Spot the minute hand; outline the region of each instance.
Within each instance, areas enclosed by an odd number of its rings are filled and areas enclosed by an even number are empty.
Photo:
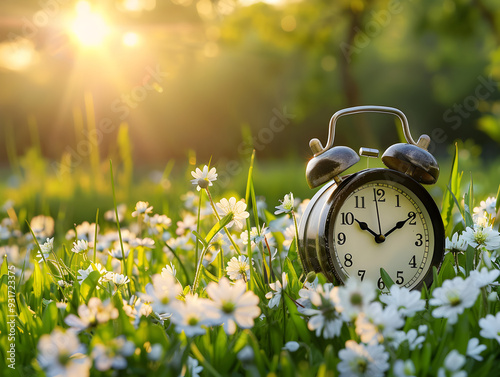
[[[399,229],[403,227],[407,221],[411,219],[411,217],[408,217],[407,219],[397,222],[395,226],[384,234],[384,237],[386,237],[397,229]]]

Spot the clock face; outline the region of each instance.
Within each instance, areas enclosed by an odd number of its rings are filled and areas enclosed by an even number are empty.
[[[328,259],[332,266],[336,277],[343,282],[352,277],[362,280],[369,279],[375,282],[381,290],[386,289],[379,270],[383,267],[395,283],[411,289],[417,287],[424,281],[432,277],[432,265],[439,266],[443,253],[442,245],[444,241],[441,218],[436,206],[432,199],[425,189],[413,180],[399,173],[393,179],[385,173],[363,175],[343,189],[328,215],[327,248]]]

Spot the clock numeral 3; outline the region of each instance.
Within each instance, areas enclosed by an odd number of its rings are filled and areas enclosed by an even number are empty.
[[[415,244],[418,248],[418,246],[422,246],[423,242],[423,238],[422,234],[418,233],[416,234],[417,238],[417,241],[415,241]]]
[[[342,212],[341,215],[342,218],[341,225],[352,225],[354,221],[354,215],[350,212],[344,213],[346,212]]]
[[[346,241],[346,237],[345,233],[341,232],[340,232],[337,237],[337,241],[338,245],[344,245]]]
[[[351,267],[353,265],[352,258],[352,254],[348,253],[345,255],[345,259],[344,263],[345,267]]]

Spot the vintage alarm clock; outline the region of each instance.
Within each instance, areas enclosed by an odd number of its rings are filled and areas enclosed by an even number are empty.
[[[417,142],[412,139],[406,117],[403,112],[395,108],[378,106],[358,106],[337,111],[331,118],[327,145],[323,148],[319,139],[311,139],[310,144],[314,156],[307,165],[306,178],[310,187],[315,188],[325,184],[312,198],[301,218],[299,228],[299,254],[305,272],[321,272],[332,282],[345,283],[348,278],[372,279],[382,291],[385,285],[380,272],[382,267],[397,285],[412,289],[421,288],[422,284],[430,285],[433,277],[433,266],[440,267],[444,253],[444,228],[439,209],[429,193],[421,184],[433,184],[438,180],[439,168],[436,160],[426,149],[430,141],[428,135],[422,135]],[[400,143],[390,146],[380,158],[387,168],[366,169],[349,175],[340,175],[360,160],[359,155],[351,148],[344,146],[334,146],[336,123],[340,117],[365,112],[395,114],[400,120],[407,143]],[[374,149],[360,148],[360,156],[378,157],[379,152]]]

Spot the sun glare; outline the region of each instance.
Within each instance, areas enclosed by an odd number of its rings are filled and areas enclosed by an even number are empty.
[[[139,37],[137,33],[133,32],[128,32],[123,35],[122,41],[124,45],[129,47],[133,47],[137,45],[139,41]]]
[[[76,4],[76,17],[73,22],[72,27],[72,31],[77,40],[84,46],[92,47],[101,45],[105,39],[109,31],[109,28],[102,16],[97,13],[93,12],[89,3],[85,1],[81,1]]]

